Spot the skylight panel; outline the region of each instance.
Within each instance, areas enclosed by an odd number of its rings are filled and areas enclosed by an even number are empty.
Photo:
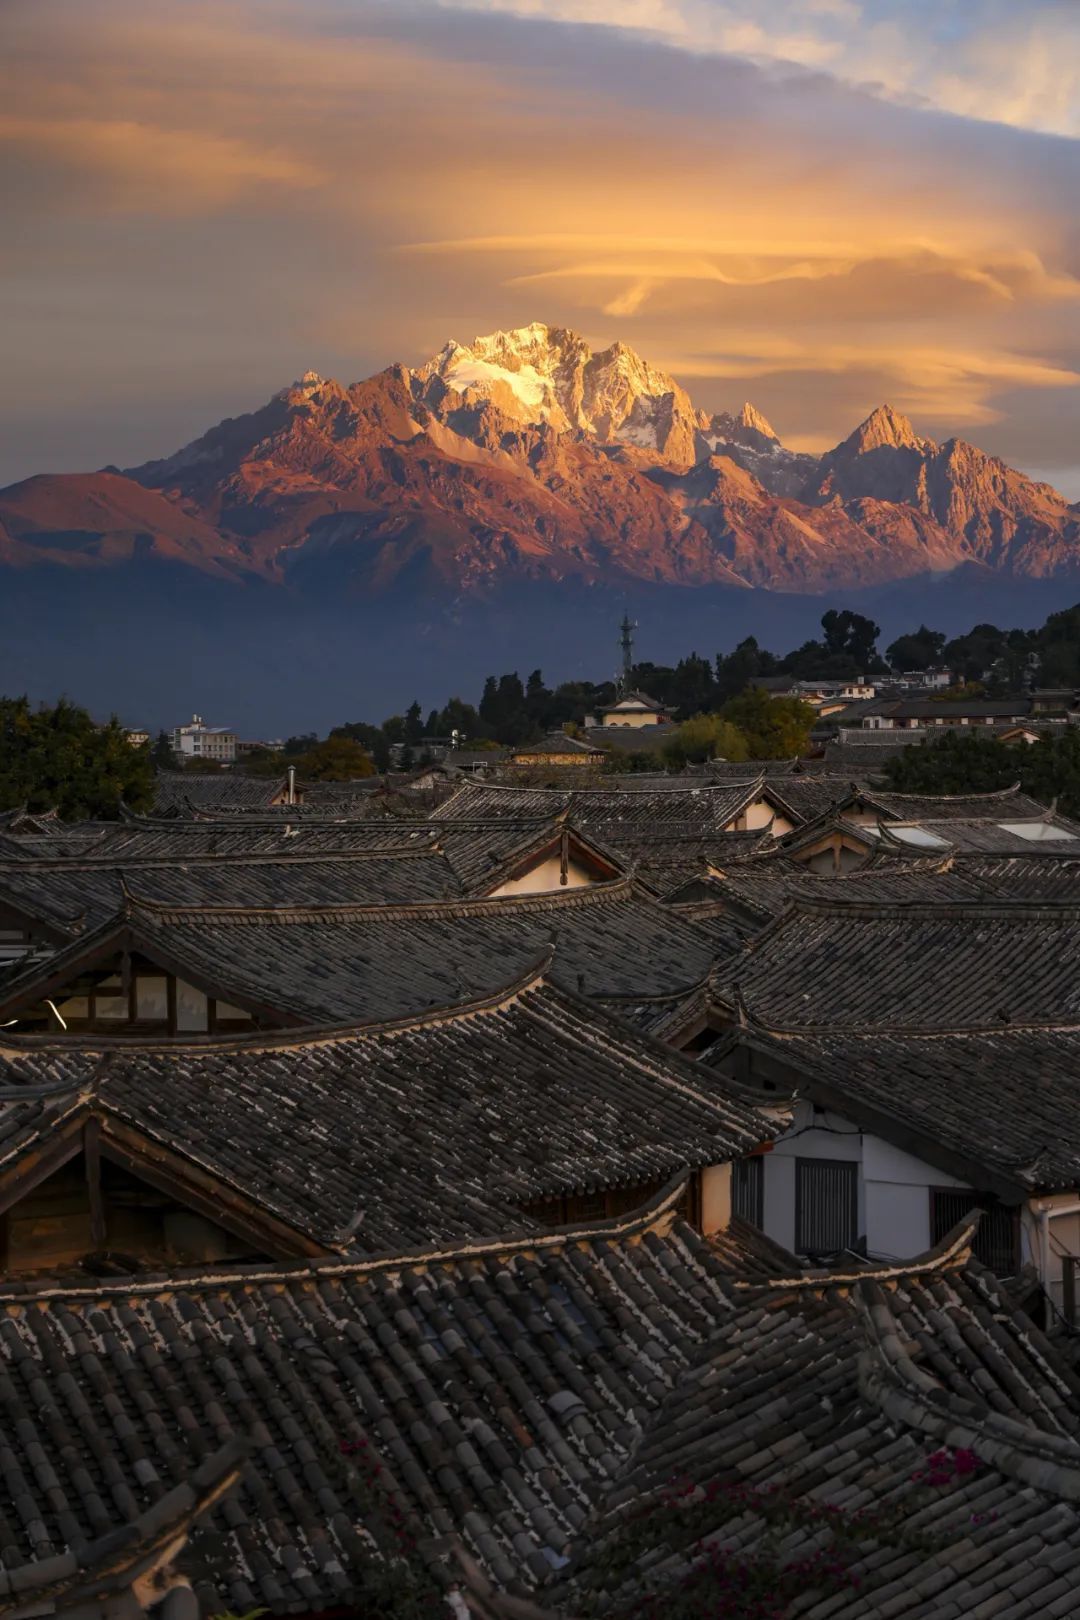
[[[1053,823],[1041,822],[999,823],[1001,830],[1031,842],[1057,841],[1074,840],[1075,834]]]
[[[947,840],[921,827],[908,826],[890,828],[891,834],[900,841],[920,848],[943,849],[950,847]]]

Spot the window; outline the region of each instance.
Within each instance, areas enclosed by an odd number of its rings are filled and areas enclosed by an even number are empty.
[[[1000,1277],[1014,1275],[1019,1271],[1019,1209],[999,1204],[992,1195],[971,1190],[930,1188],[931,1242],[935,1244],[943,1240],[956,1224],[977,1208],[983,1212],[972,1247],[974,1257]]]
[[[95,991],[94,1016],[98,1021],[127,1021],[130,1016],[130,997],[119,975],[111,975],[99,981]]]
[[[168,1019],[168,1001],[167,980],[165,976],[149,976],[139,975],[135,980],[136,996],[136,1018],[141,1021],[166,1023]]]
[[[904,843],[923,848],[944,849],[949,847],[948,840],[937,835],[924,828],[912,826],[892,826],[889,830],[893,837]]]
[[[759,1228],[764,1225],[764,1158],[761,1154],[734,1160],[732,1172],[732,1214]]]
[[[853,1161],[801,1158],[796,1160],[796,1201],[795,1246],[798,1253],[811,1255],[828,1255],[855,1246],[858,1236],[858,1163]]]
[[[1003,831],[1031,842],[1040,842],[1073,840],[1074,834],[1066,829],[1048,822],[1040,821],[1036,822],[1004,823],[998,824]]]
[[[200,990],[178,979],[176,983],[176,1027],[178,1032],[206,1032],[208,1028],[208,1004],[206,995]]]

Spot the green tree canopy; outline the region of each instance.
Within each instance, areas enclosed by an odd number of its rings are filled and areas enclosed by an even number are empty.
[[[676,733],[664,746],[664,759],[670,765],[679,769],[687,763],[698,763],[712,759],[743,761],[750,757],[746,736],[735,725],[718,714],[700,713],[683,722]]]
[[[334,735],[317,744],[297,761],[298,773],[303,781],[345,781],[365,778],[376,774],[374,761],[355,739],[346,736]]]
[[[770,652],[760,648],[756,639],[752,636],[746,638],[736,646],[729,655],[718,654],[715,661],[715,681],[716,697],[718,702],[738,696],[759,678],[771,675],[778,671],[780,661]]]
[[[1058,808],[1066,815],[1080,818],[1080,731],[1069,726],[1062,734],[1047,733],[1034,744],[1009,747],[991,737],[955,730],[921,745],[908,746],[897,758],[887,761],[884,770],[891,786],[902,792],[945,794],[990,792],[1002,789],[1019,780],[1025,792],[1047,806],[1056,800]]]
[[[148,810],[153,798],[153,769],[148,746],[132,747],[116,717],[100,727],[85,710],[63,699],[53,707],[32,708],[27,698],[0,698],[0,810],[24,805],[37,812],[55,807],[65,820],[116,817],[121,802],[136,810]]]
[[[942,662],[947,637],[943,632],[935,631],[922,624],[917,631],[901,635],[888,646],[886,653],[889,663],[899,672],[924,671],[934,667]]]
[[[168,735],[163,729],[158,734],[150,750],[151,763],[155,770],[167,770],[176,768],[176,761]]]
[[[743,757],[753,760],[791,758],[806,752],[816,715],[810,706],[794,698],[773,698],[761,687],[751,687],[741,696],[728,701],[721,711],[722,718],[730,722],[742,733],[747,751]]]

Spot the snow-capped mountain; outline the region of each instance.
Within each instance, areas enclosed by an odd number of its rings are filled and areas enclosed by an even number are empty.
[[[470,400],[480,398],[491,401],[506,415],[526,423],[546,423],[560,431],[579,431],[604,444],[622,444],[656,453],[673,462],[692,463],[695,458],[695,431],[700,423],[688,395],[672,377],[648,364],[620,341],[597,353],[575,332],[535,323],[526,327],[479,338],[467,347],[452,341],[417,373],[422,378],[437,377]]]
[[[99,569],[157,558],[215,577],[374,595],[395,584],[455,598],[485,596],[514,581],[749,587],[799,593],[858,588],[958,569],[1028,578],[1080,577],[1080,519],[1064,498],[960,440],[937,445],[886,405],[874,411],[849,438],[821,458],[789,451],[753,405],[708,417],[674,379],[619,342],[597,351],[573,331],[536,324],[445,347],[420,367],[396,366],[349,387],[310,371],[250,414],[224,421],[173,455],[121,472],[33,478],[0,492],[0,566]]]

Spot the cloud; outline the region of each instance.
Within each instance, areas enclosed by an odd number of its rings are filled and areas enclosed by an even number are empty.
[[[926,344],[848,343],[820,342],[805,346],[767,334],[746,333],[729,343],[722,354],[657,356],[659,362],[682,379],[717,378],[743,381],[806,374],[822,379],[832,376],[874,376],[893,405],[934,423],[975,425],[998,421],[1001,414],[990,401],[1005,389],[1070,389],[1080,385],[1080,371],[1036,356],[982,349],[971,350]],[[822,449],[830,442],[827,436],[823,443],[813,440]]]
[[[938,435],[983,430],[996,451],[1049,466],[1076,444],[1080,397],[1080,246],[1071,199],[1080,191],[1080,143],[986,122],[981,114],[1000,103],[1015,123],[1037,123],[1040,96],[1060,124],[1069,98],[1049,89],[1037,42],[1055,7],[910,0],[911,27],[899,29],[899,0],[777,0],[766,38],[758,0],[538,0],[451,7],[431,0],[117,0],[6,0],[0,177],[6,200],[0,295],[21,314],[8,346],[20,386],[0,402],[1,481],[47,466],[139,461],[266,396],[309,366],[350,381],[399,359],[416,364],[446,341],[538,319],[574,327],[597,346],[621,337],[684,380],[705,409],[725,409],[749,394],[790,439],[832,444],[884,397],[910,411]],[[942,113],[969,95],[973,117]]]
[[[253,187],[267,185],[308,188],[320,184],[323,178],[317,167],[285,152],[261,149],[245,141],[196,130],[163,128],[128,120],[77,118],[40,118],[0,114],[0,148],[13,148],[20,161],[41,163],[67,172],[79,184],[96,181],[89,204],[98,207],[103,194],[110,207],[170,212],[222,208]]]
[[[1066,135],[1080,135],[1080,10],[1072,0],[888,0],[772,0],[767,10],[756,0],[434,0],[446,9],[476,11],[637,33],[695,53],[735,54],[766,62],[827,71],[887,97],[929,105],[956,114]]]

